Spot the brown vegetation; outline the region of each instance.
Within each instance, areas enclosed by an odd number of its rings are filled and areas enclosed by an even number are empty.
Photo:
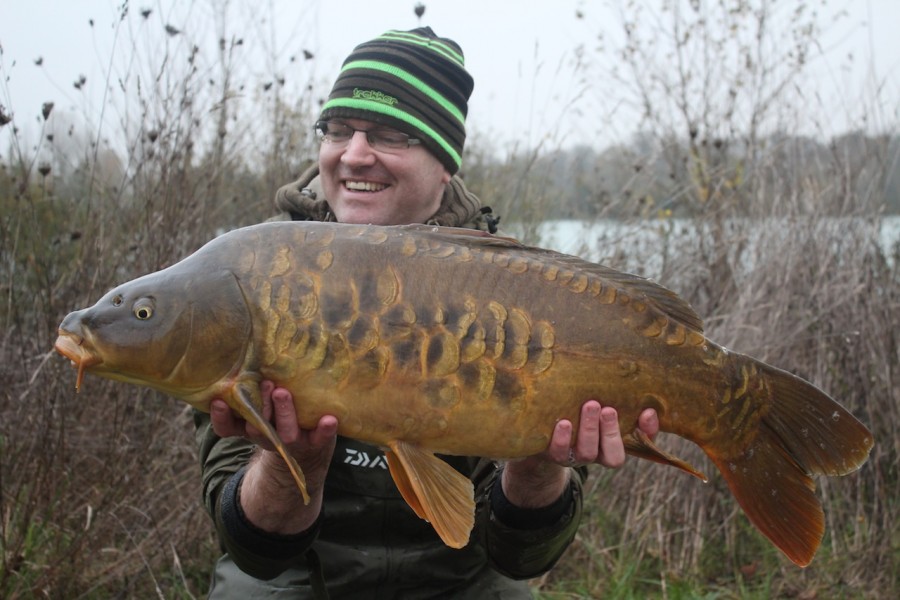
[[[616,216],[640,229],[660,232],[648,247],[607,227],[583,245],[595,259],[652,276],[692,301],[713,340],[801,375],[828,391],[872,428],[877,442],[869,462],[855,475],[818,483],[827,518],[826,539],[812,566],[800,571],[751,528],[718,476],[705,486],[675,470],[635,460],[618,472],[595,469],[588,485],[585,524],[560,565],[534,586],[543,597],[892,598],[900,596],[900,413],[900,249],[878,243],[883,211],[896,193],[897,133],[843,136],[808,145],[798,136],[745,128],[728,109],[680,102],[681,120],[666,120],[658,92],[648,85],[636,91],[647,109],[647,134],[605,153],[570,152],[582,162],[553,162],[547,151],[501,161],[473,134],[465,174],[472,188],[532,242],[543,218]],[[94,133],[64,150],[59,131],[48,141],[54,106],[30,107],[46,128],[34,153],[16,138],[0,162],[0,554],[0,596],[7,598],[203,597],[218,548],[201,503],[192,428],[182,404],[146,390],[89,377],[76,396],[73,370],[51,351],[57,324],[69,310],[87,305],[112,285],[172,263],[221,231],[269,218],[275,189],[296,176],[314,151],[308,136],[316,105],[311,92],[289,99],[270,80],[235,82],[234,43],[223,22],[216,25],[221,42],[202,79],[192,67],[182,74],[163,70],[204,59],[189,43],[152,56],[139,55],[127,92],[139,111],[122,111],[121,146],[104,143]],[[699,449],[662,436],[669,449],[713,475]],[[765,103],[749,111],[760,125],[784,88],[780,79]],[[650,64],[634,39],[628,46],[633,66]],[[0,107],[1,127],[15,127],[11,107]],[[565,169],[577,175],[546,185],[552,174]],[[659,81],[660,74],[634,73],[634,81]],[[238,85],[248,85],[243,104],[233,97]]]

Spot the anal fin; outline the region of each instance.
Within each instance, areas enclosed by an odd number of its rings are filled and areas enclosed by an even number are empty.
[[[626,452],[634,456],[655,462],[672,466],[677,468],[706,482],[709,480],[704,474],[688,463],[659,448],[648,435],[639,429],[635,429],[630,435],[623,436]]]
[[[386,454],[391,475],[404,498],[419,517],[429,521],[446,545],[455,548],[462,548],[467,544],[474,524],[475,505],[474,500],[474,488],[472,482],[434,454],[402,441],[392,441]]]

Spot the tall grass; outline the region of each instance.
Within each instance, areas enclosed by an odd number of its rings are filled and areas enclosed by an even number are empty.
[[[639,270],[682,294],[705,319],[708,336],[721,344],[796,373],[826,390],[872,428],[877,443],[866,466],[848,477],[817,481],[826,516],[826,538],[813,564],[803,571],[791,564],[754,531],[701,451],[680,440],[662,440],[672,450],[714,477],[704,486],[672,469],[639,462],[617,473],[597,473],[588,494],[589,517],[567,559],[540,587],[543,597],[664,598],[709,597],[721,598],[796,597],[892,598],[900,592],[898,429],[900,358],[900,249],[879,243],[882,211],[895,201],[899,155],[896,123],[878,122],[882,134],[831,135],[819,128],[817,141],[790,127],[804,122],[817,106],[810,99],[791,95],[816,53],[819,29],[808,11],[761,2],[752,5],[714,2],[670,5],[661,10],[623,10],[623,45],[619,50],[628,68],[605,78],[632,90],[634,102],[643,108],[646,126],[626,153],[633,175],[614,179],[625,183],[606,192],[619,215],[643,215],[642,227],[658,229],[657,245],[638,246],[611,233],[585,243],[603,263]],[[771,29],[775,11],[791,10],[788,36]],[[661,47],[671,50],[661,61]]]
[[[676,290],[704,316],[710,338],[808,378],[832,394],[872,428],[877,442],[869,462],[853,476],[818,482],[828,521],[825,542],[811,568],[795,568],[752,529],[698,448],[662,435],[660,443],[713,476],[707,486],[665,467],[633,460],[621,471],[594,470],[586,491],[586,516],[576,541],[556,569],[533,584],[541,598],[688,598],[839,597],[892,598],[900,595],[898,396],[900,276],[898,250],[878,246],[876,232],[898,158],[895,126],[885,135],[836,137],[818,145],[802,145],[796,136],[762,132],[739,138],[744,129],[707,106],[704,119],[685,113],[681,127],[659,118],[635,141],[600,154],[581,153],[582,165],[560,160],[548,150],[521,149],[501,162],[478,131],[470,137],[465,175],[472,188],[510,224],[518,221],[527,240],[537,241],[544,218],[614,216],[662,232],[657,245],[643,250],[627,237],[584,239],[584,249],[605,263],[642,271]],[[58,323],[69,310],[87,305],[112,285],[171,264],[221,231],[268,218],[275,189],[296,177],[314,151],[308,134],[318,101],[313,89],[315,59],[290,64],[306,78],[299,87],[283,86],[275,50],[264,73],[252,71],[241,49],[250,41],[229,30],[228,14],[206,19],[206,32],[181,24],[163,47],[145,46],[139,28],[159,17],[134,14],[120,18],[119,52],[129,60],[110,66],[109,83],[115,83],[101,122],[69,136],[68,116],[51,107],[16,107],[15,115],[38,115],[43,129],[36,149],[5,125],[11,142],[0,162],[0,556],[0,596],[7,598],[203,597],[218,547],[201,502],[192,427],[182,404],[149,391],[90,377],[76,396],[73,370],[50,350]],[[657,92],[643,87],[649,117],[672,113],[647,102]],[[634,63],[648,65],[632,44]]]
[[[171,264],[213,237],[218,231],[260,221],[272,215],[275,188],[299,175],[310,152],[307,81],[289,103],[289,87],[269,84],[279,77],[270,71],[247,76],[247,58],[239,59],[243,40],[227,30],[225,15],[215,21],[216,31],[195,31],[198,36],[217,34],[208,54],[200,51],[203,41],[184,33],[166,38],[163,46],[147,47],[142,29],[159,16],[127,15],[125,6],[115,20],[119,47],[127,61],[111,64],[106,85],[115,91],[102,105],[102,124],[87,132],[66,122],[74,117],[46,107],[17,107],[16,115],[39,113],[42,127],[37,145],[22,137],[15,121],[5,126],[10,142],[0,178],[0,315],[3,327],[0,365],[0,596],[5,598],[140,597],[203,597],[218,549],[208,519],[202,509],[193,428],[182,404],[150,391],[89,378],[76,396],[72,368],[51,351],[60,318],[74,308],[88,305],[113,285]],[[183,33],[194,23],[177,23]]]
[[[693,597],[701,591],[715,597],[816,597],[891,598],[898,592],[898,438],[900,331],[897,326],[900,303],[900,251],[879,246],[880,219],[857,217],[822,218],[808,215],[777,214],[765,219],[734,219],[727,223],[731,250],[742,245],[743,253],[728,253],[733,285],[709,280],[717,259],[698,239],[698,231],[682,223],[667,232],[668,260],[652,274],[705,310],[707,336],[731,349],[749,354],[808,379],[827,391],[870,427],[877,442],[868,462],[860,471],[842,478],[817,480],[826,515],[826,537],[813,565],[802,571],[790,563],[748,524],[712,464],[693,445],[661,435],[662,444],[712,477],[706,486],[673,469],[636,460],[615,474],[596,470],[588,488],[588,518],[564,563],[550,574],[545,586],[547,598],[565,597],[558,589],[601,598]],[[653,263],[653,256],[612,252],[604,262],[611,264]],[[591,244],[600,250],[628,246],[602,238]],[[785,198],[785,212],[795,205]]]

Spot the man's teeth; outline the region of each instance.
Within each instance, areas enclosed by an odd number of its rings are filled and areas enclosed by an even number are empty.
[[[361,191],[374,192],[382,190],[389,186],[379,183],[359,181],[346,181],[345,185],[348,189],[356,191]]]

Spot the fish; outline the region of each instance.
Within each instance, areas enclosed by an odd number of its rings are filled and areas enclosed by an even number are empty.
[[[429,521],[445,544],[456,549],[467,545],[474,522],[473,484],[436,455],[480,456],[509,461],[545,451],[557,421],[568,418],[577,432],[581,405],[592,397],[616,408],[627,454],[678,468],[706,482],[704,473],[667,451],[635,426],[641,411],[655,408],[661,431],[689,440],[704,451],[753,525],[799,567],[810,564],[824,534],[824,510],[815,492],[815,476],[846,476],[864,465],[875,442],[870,431],[843,406],[805,379],[709,341],[697,313],[674,292],[648,279],[561,253],[474,230],[423,225],[379,226],[312,222],[269,222],[225,232],[174,265],[115,287],[90,307],[69,313],[59,326],[55,349],[77,367],[76,391],[87,373],[156,389],[206,412],[212,399],[220,398],[267,437],[288,464],[304,501],[309,501],[303,474],[261,412],[260,381],[270,380],[292,392],[300,426],[312,429],[323,414],[337,417],[339,434],[382,447],[399,492],[418,516]]]

